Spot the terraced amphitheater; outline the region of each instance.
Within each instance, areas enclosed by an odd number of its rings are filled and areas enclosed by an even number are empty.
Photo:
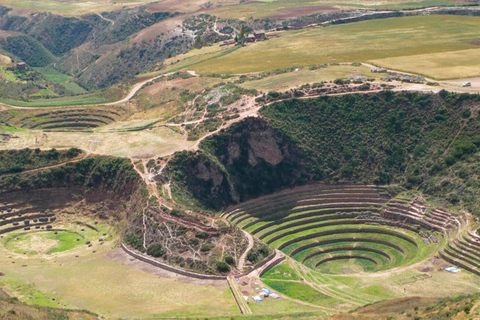
[[[454,265],[467,270],[475,274],[480,276],[480,237],[476,231],[470,231],[451,242],[447,246],[440,254],[441,257],[448,262]]]
[[[417,200],[391,196],[388,188],[363,185],[340,185],[336,186],[312,185],[283,191],[272,195],[249,201],[231,208],[222,216],[276,249],[309,267],[327,273],[341,273],[382,271],[407,266],[423,260],[435,254],[446,239],[451,234],[461,225],[461,221],[444,210],[429,208]],[[335,268],[338,261],[347,261],[351,268]]]
[[[19,126],[22,128],[35,129],[40,129],[46,131],[82,131],[94,129],[111,123],[121,118],[124,112],[122,109],[116,110],[112,110],[96,108],[70,108],[65,110],[43,111],[36,111],[27,113],[27,115],[17,119],[12,119],[12,124]]]

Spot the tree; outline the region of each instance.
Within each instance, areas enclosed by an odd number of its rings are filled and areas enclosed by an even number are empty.
[[[218,261],[220,262],[217,262],[217,270],[220,272],[225,273],[230,271],[230,266],[226,263],[222,261]]]
[[[241,29],[240,27],[240,32],[238,37],[239,41],[243,41],[245,37],[246,30],[245,29],[245,25],[242,24]]]

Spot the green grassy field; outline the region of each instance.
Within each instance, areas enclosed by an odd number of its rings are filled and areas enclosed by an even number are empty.
[[[55,83],[59,84],[63,86],[68,90],[75,94],[82,94],[86,92],[86,90],[81,87],[77,84],[75,82],[71,81],[71,77],[56,70],[52,68],[46,67],[42,68],[35,68],[35,70],[43,74],[46,78]]]
[[[340,25],[282,32],[280,38],[274,38],[267,41],[250,44],[245,47],[224,56],[203,62],[190,67],[200,73],[245,73],[329,63],[354,62],[361,62],[396,57],[411,56],[421,54],[450,54],[450,52],[477,48],[475,42],[480,31],[480,17],[444,16],[416,16],[412,17],[383,19]],[[464,60],[456,60],[448,68],[464,68]],[[480,60],[473,59],[467,63],[470,67],[480,65]]]

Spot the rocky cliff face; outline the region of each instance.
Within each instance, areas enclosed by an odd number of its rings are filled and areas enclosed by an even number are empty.
[[[166,172],[166,177],[186,189],[189,194],[205,206],[216,209],[227,205],[298,184],[308,179],[309,175],[301,159],[300,152],[281,135],[268,125],[264,120],[256,118],[248,118],[229,129],[205,140],[201,146],[201,150],[195,153],[191,152],[184,152],[178,153],[168,166]]]

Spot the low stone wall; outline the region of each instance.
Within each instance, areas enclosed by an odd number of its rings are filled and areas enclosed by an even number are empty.
[[[277,259],[265,268],[263,269],[259,275],[260,277],[263,276],[263,275],[274,267],[278,265],[287,259],[286,258],[285,256],[284,256]]]
[[[345,238],[341,238],[331,239],[313,243],[299,247],[292,251],[289,255],[293,257],[296,254],[304,250],[324,245],[340,242],[354,242],[371,243],[375,243],[385,245],[395,249],[405,255],[404,250],[400,247],[387,241],[381,240],[372,239],[364,238],[359,238],[347,237]]]
[[[355,229],[344,229],[340,228],[338,229],[325,231],[311,234],[299,237],[295,239],[290,240],[283,243],[279,246],[278,251],[294,243],[315,238],[322,236],[332,235],[336,234],[355,233],[372,233],[383,234],[392,236],[403,239],[412,244],[418,248],[418,244],[414,241],[408,237],[402,234],[388,230],[382,229],[372,229],[368,228],[360,229],[361,228]]]
[[[480,272],[479,271],[468,266],[458,261],[456,261],[447,256],[441,252],[439,254],[441,258],[450,263],[458,267],[464,268],[464,269],[469,271],[475,274],[480,276]]]
[[[133,250],[129,248],[124,244],[122,242],[121,247],[126,253],[139,260],[149,264],[163,269],[172,272],[188,277],[193,278],[204,280],[226,280],[227,278],[226,276],[206,275],[192,272],[176,268],[168,265],[147,257],[142,254],[138,253]]]

